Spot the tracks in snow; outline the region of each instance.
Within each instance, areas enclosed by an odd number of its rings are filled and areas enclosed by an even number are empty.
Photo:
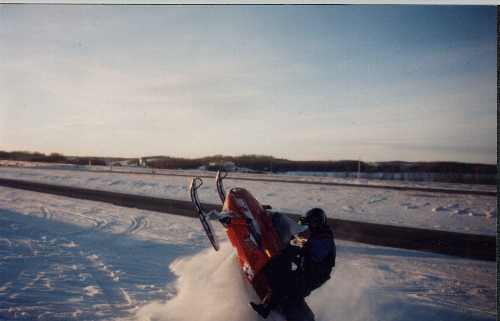
[[[41,206],[41,210],[43,214],[43,219],[48,220],[52,220],[54,215],[53,214],[47,207],[43,206]]]
[[[132,217],[130,225],[127,228],[122,234],[135,234],[145,229],[149,229],[150,227],[150,222],[148,218],[144,216],[139,216],[141,217]]]

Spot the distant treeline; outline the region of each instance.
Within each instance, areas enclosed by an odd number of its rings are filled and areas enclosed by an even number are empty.
[[[27,161],[36,162],[59,163],[63,163],[79,165],[88,165],[90,161],[92,165],[106,165],[106,161],[102,158],[98,157],[69,157],[58,153],[54,153],[46,154],[38,152],[18,151],[8,152],[4,151],[0,151],[0,160]]]
[[[160,169],[197,169],[202,166],[215,170],[220,168],[224,163],[232,162],[239,168],[244,168],[256,171],[277,173],[297,171],[308,172],[355,172],[374,173],[380,172],[387,173],[445,173],[487,175],[496,175],[497,171],[496,165],[451,162],[412,162],[396,161],[371,163],[354,160],[324,161],[296,161],[264,155],[253,155],[231,156],[215,155],[196,159],[170,157],[166,156],[153,156],[143,157],[147,166]],[[16,151],[12,152],[0,151],[0,159],[41,162],[64,163],[86,165],[90,162],[94,165],[106,165],[113,161],[128,160],[132,163],[138,163],[138,159],[128,158],[88,157],[70,157],[57,153],[45,154],[37,152]]]
[[[355,172],[359,171],[367,173],[384,172],[410,172],[459,173],[482,174],[497,174],[497,167],[494,165],[451,162],[407,162],[399,161],[370,163],[353,160],[325,161],[296,161],[285,159],[275,158],[271,156],[258,155],[228,156],[217,155],[213,156],[195,159],[164,157],[157,156],[151,157],[151,161],[148,162],[149,166],[157,168],[174,169],[194,169],[211,164],[215,164],[215,166],[211,166],[214,170],[220,168],[224,163],[229,162],[235,163],[237,167],[241,167],[259,171],[286,172],[292,171],[317,172]]]

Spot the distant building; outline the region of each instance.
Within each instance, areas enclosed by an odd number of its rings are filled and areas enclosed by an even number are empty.
[[[226,171],[231,172],[236,171],[237,168],[234,162],[228,161],[229,162],[224,162],[223,167]]]
[[[161,157],[143,157],[138,159],[138,166],[141,167],[148,167],[151,162],[161,161],[165,159]]]
[[[206,166],[204,166],[204,169],[214,171],[216,171],[222,168],[227,171],[230,172],[232,172],[237,171],[237,167],[235,163],[230,161],[229,161],[222,163],[222,167],[220,164],[220,163],[215,162],[211,162]]]

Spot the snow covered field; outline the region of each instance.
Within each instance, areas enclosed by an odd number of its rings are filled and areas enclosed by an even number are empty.
[[[277,173],[266,173],[262,174],[235,172],[230,173],[230,177],[264,179],[273,180],[273,179],[314,182],[335,183],[361,184],[368,185],[385,185],[411,187],[456,189],[465,190],[492,191],[496,191],[496,185],[464,184],[448,183],[444,182],[422,181],[386,180],[371,178],[346,178],[338,177],[339,173],[317,172],[297,172]],[[21,168],[62,170],[77,171],[90,171],[124,173],[143,173],[150,174],[153,172],[159,174],[173,174],[190,175],[194,176],[198,175],[215,176],[215,171],[197,170],[156,169],[131,166],[117,166],[113,167],[107,166],[96,166],[35,162],[4,160],[0,160],[0,167],[14,167]]]
[[[249,189],[262,204],[271,204],[274,208],[290,212],[303,212],[312,207],[318,206],[324,208],[331,217],[370,222],[480,234],[495,235],[497,218],[496,197],[492,196],[464,195],[417,191],[404,191],[335,186],[324,186],[271,182],[241,181],[228,179],[223,182],[227,189],[237,186]],[[0,177],[121,192],[183,200],[189,200],[188,185],[191,178],[159,175],[141,175],[71,170],[16,168],[0,167]],[[203,202],[219,203],[213,179],[204,179],[205,183],[200,190],[200,197]],[[190,171],[184,172],[194,175],[207,174],[202,172]],[[442,184],[428,183],[428,187],[443,187]],[[448,184],[446,187],[464,188],[463,184],[452,185]],[[423,186],[422,182],[417,186]]]
[[[258,319],[247,306],[248,294],[242,283],[235,257],[227,245],[217,254],[211,248],[196,219],[119,207],[97,202],[85,201],[0,187],[0,320],[189,320],[252,321]],[[331,280],[307,299],[319,321],[406,320],[496,320],[495,262],[474,261],[433,254],[338,241],[337,268]],[[120,186],[139,193],[154,191],[163,196],[181,195],[182,186],[169,183],[171,178],[151,179],[149,190],[143,177],[107,177],[109,181],[79,174],[66,178],[71,184],[97,182],[94,187]],[[304,195],[299,194],[303,201],[317,196],[321,191],[311,191]],[[277,195],[287,192],[288,186],[276,185]],[[251,189],[261,197],[271,192],[267,190]],[[126,184],[109,184],[120,180],[131,180]],[[281,199],[281,204],[286,205],[296,200]],[[62,178],[54,178],[55,182],[61,183]],[[210,199],[208,190],[203,195]],[[297,187],[291,187],[291,196]]]

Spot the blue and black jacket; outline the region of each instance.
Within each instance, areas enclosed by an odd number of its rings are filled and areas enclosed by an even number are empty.
[[[301,253],[302,259],[300,268],[304,278],[306,281],[309,292],[317,288],[329,279],[336,260],[336,247],[333,232],[329,226],[325,225],[315,230],[311,230],[311,234],[304,246]]]

